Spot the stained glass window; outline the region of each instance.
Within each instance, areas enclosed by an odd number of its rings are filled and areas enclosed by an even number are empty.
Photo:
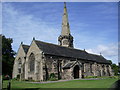
[[[22,62],[20,58],[18,60],[18,73],[21,73],[21,70]]]
[[[29,64],[30,72],[34,71],[35,65],[35,57],[33,53],[29,56]]]

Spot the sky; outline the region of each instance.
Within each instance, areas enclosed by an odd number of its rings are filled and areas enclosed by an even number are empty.
[[[70,27],[71,33],[74,38],[74,47],[81,50],[85,49],[87,52],[95,54],[99,54],[101,53],[106,59],[111,60],[115,63],[117,64],[118,62],[118,7],[116,2],[67,2],[67,6],[68,16]],[[6,36],[8,38],[12,38],[13,40],[13,45],[12,43],[13,50],[17,52],[18,49],[21,42],[25,44],[30,45],[33,38],[34,36],[36,40],[38,40],[54,44],[58,44],[58,37],[61,33],[62,25],[62,21],[63,9],[64,3],[62,2],[6,2],[2,3],[2,34]]]

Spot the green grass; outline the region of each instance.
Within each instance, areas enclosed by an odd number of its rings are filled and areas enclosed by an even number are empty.
[[[105,78],[107,79],[93,80],[75,80],[62,82],[50,83],[43,84],[37,83],[30,83],[23,81],[17,81],[13,80],[10,82],[12,82],[11,86],[13,87],[11,88],[110,88],[113,83],[119,79],[111,78]],[[5,86],[8,82],[8,81],[4,81],[3,83],[3,87],[7,87]]]

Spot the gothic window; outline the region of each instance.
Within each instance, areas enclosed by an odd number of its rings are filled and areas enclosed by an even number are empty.
[[[90,64],[90,71],[92,74],[92,64]]]
[[[21,73],[21,68],[18,68],[18,73]]]
[[[110,75],[109,66],[107,64],[107,72],[110,77]]]
[[[33,53],[31,53],[31,55],[29,57],[29,66],[30,72],[33,72],[35,67],[35,57]]]
[[[103,75],[107,74],[105,72],[105,66],[103,65],[102,64],[103,72],[102,71]]]
[[[18,61],[18,73],[21,73],[22,63],[21,58],[19,58]]]
[[[25,64],[23,64],[22,69],[23,67],[22,71],[23,69],[23,76],[22,76],[24,79],[25,71]]]
[[[82,63],[82,72],[84,72],[84,63]]]

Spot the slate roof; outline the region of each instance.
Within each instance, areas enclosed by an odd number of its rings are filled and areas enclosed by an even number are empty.
[[[30,46],[28,45],[23,45],[25,44],[22,45],[24,52],[25,50],[26,55]]]
[[[36,40],[35,41],[38,46],[44,53],[45,54],[49,55],[53,55],[67,57],[80,59],[85,60],[92,61],[100,63],[105,63],[109,64],[109,63],[103,56],[99,55],[92,54],[85,52],[87,51],[76,49],[70,48],[57,45],[53,44],[40,41]]]

